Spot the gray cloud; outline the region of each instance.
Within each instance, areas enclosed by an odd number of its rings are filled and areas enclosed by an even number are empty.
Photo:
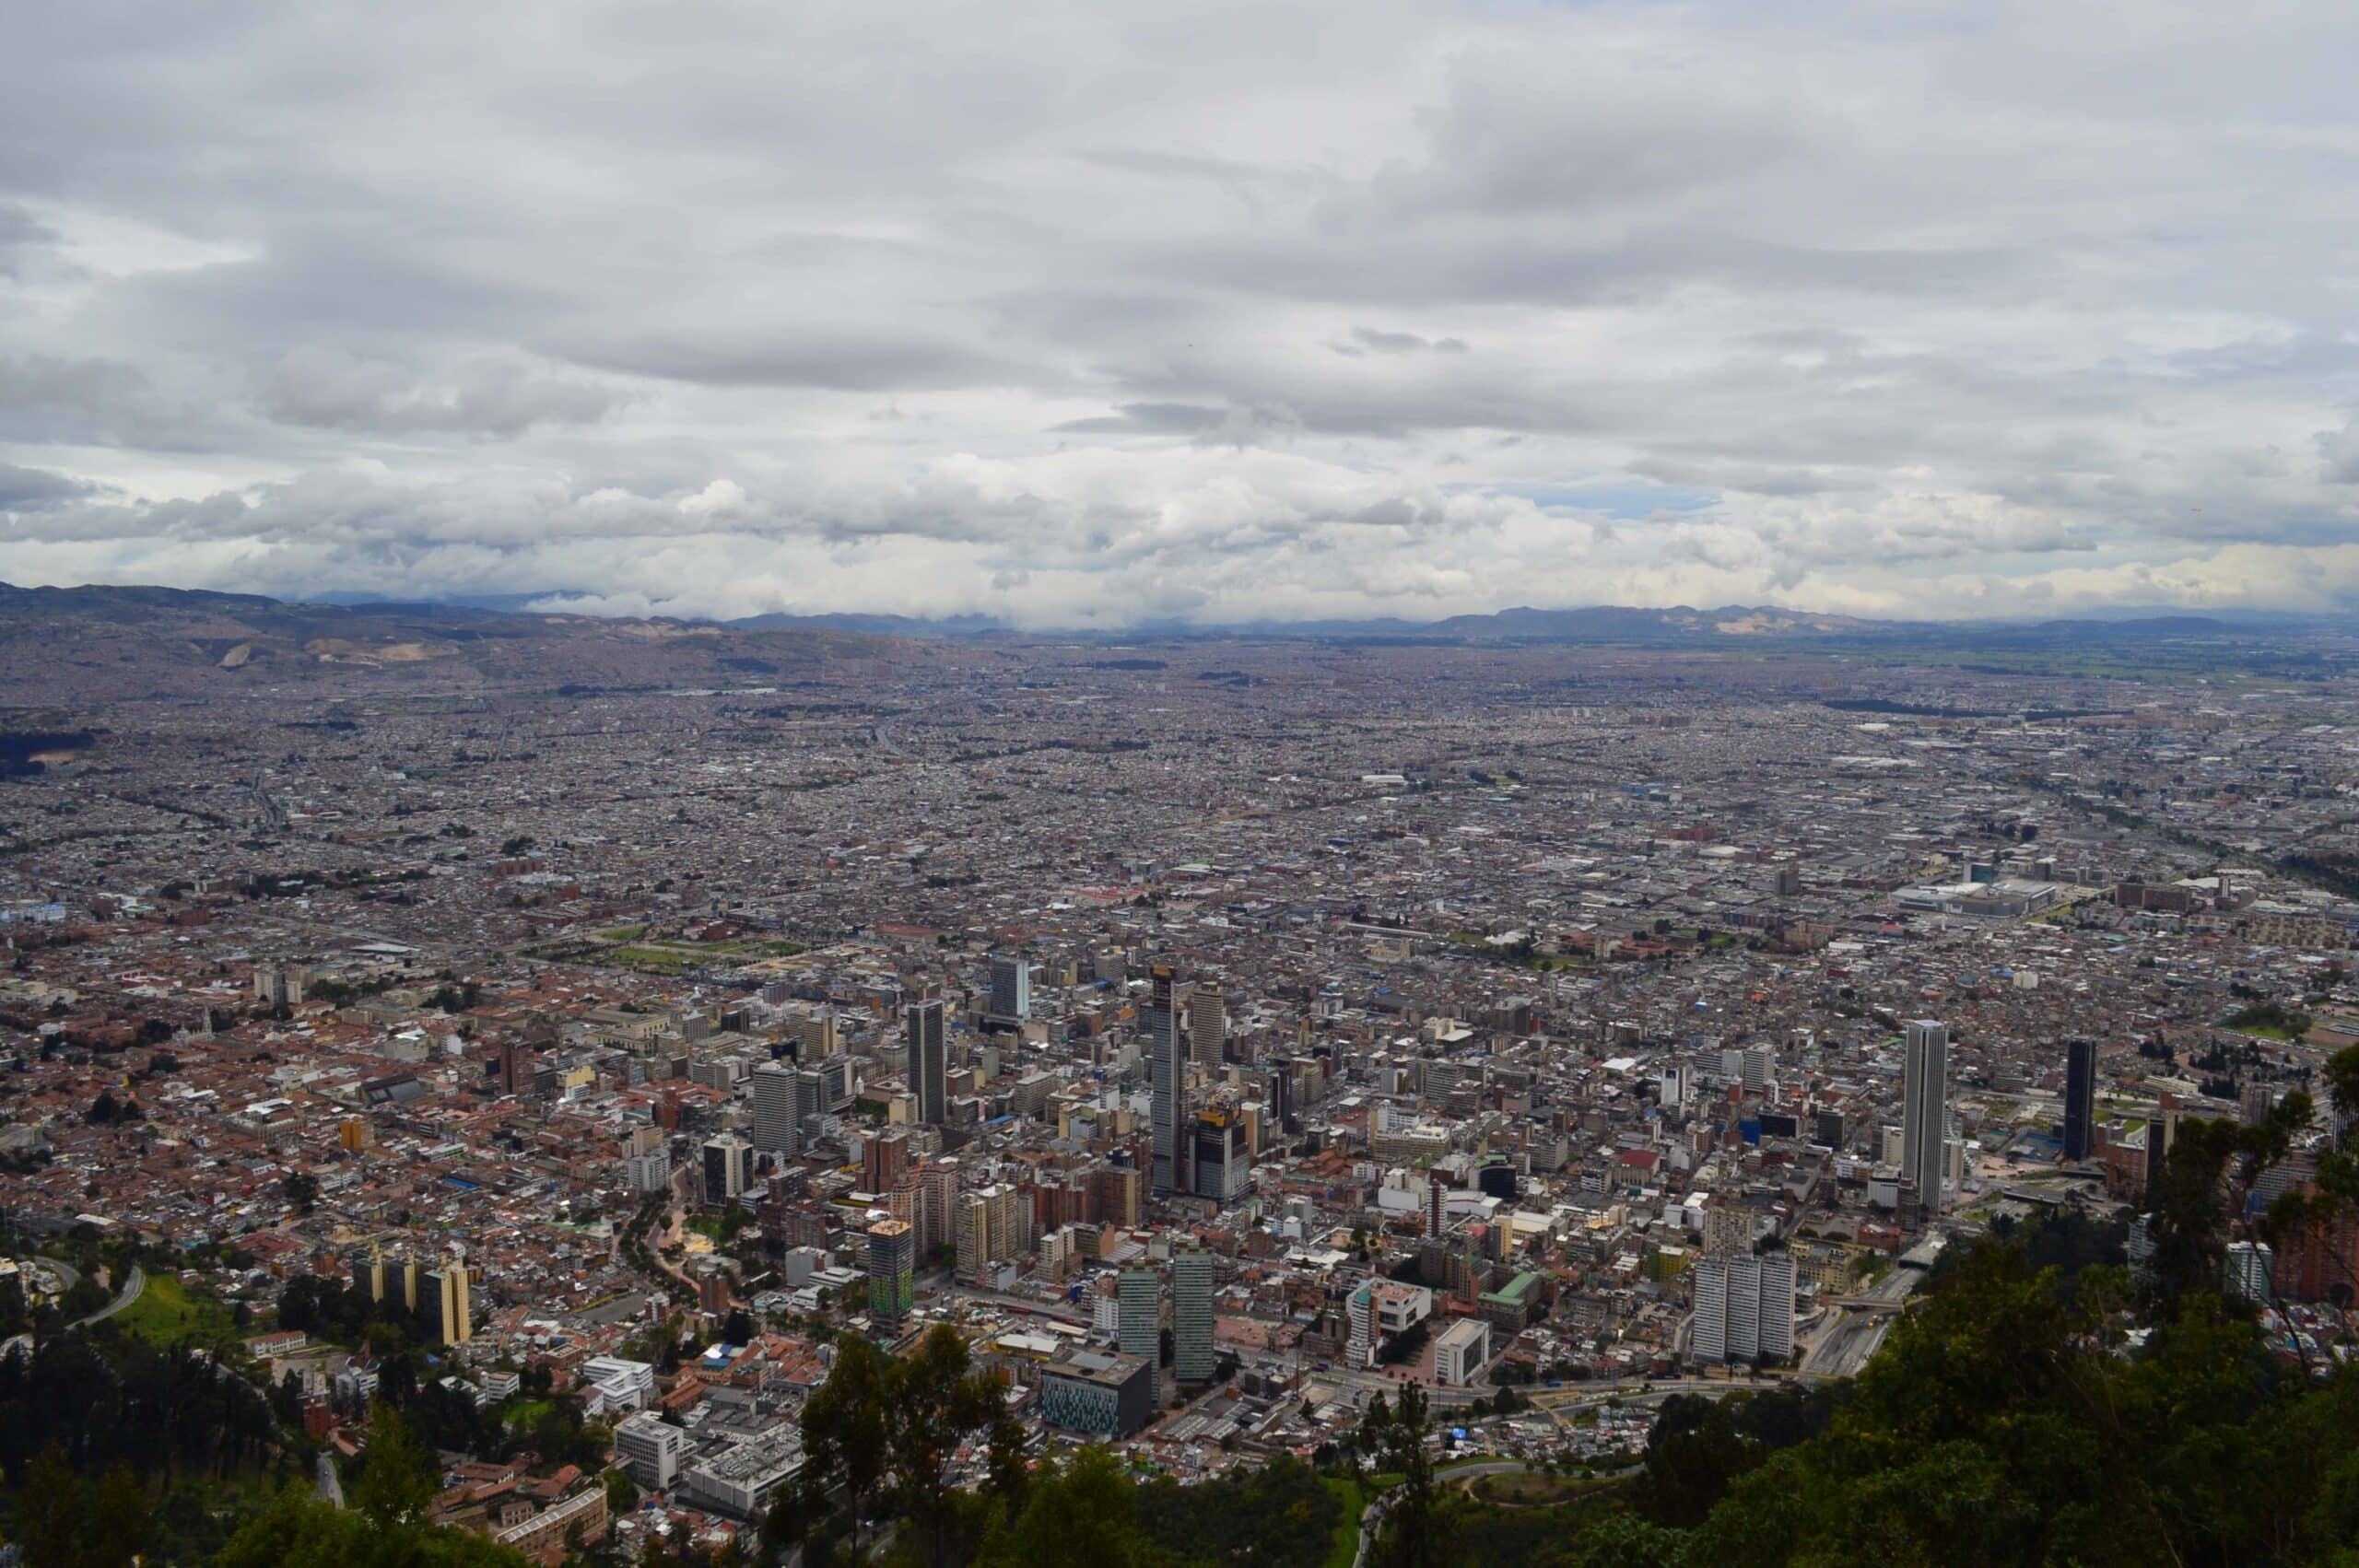
[[[6,572],[413,592],[561,580],[627,604],[1001,609],[1032,619],[1463,612],[1532,602],[1765,600],[1886,613],[2117,601],[2342,603],[2359,578],[2336,552],[2359,534],[2359,351],[2338,268],[2359,227],[2346,164],[2353,117],[2343,76],[2359,17],[2159,6],[2129,30],[2103,7],[1997,8],[1972,25],[1836,4],[1487,7],[1459,0],[1368,0],[1342,29],[1326,6],[1109,2],[1049,32],[943,0],[834,10],[722,4],[690,20],[591,0],[564,16],[456,6],[301,14],[238,1],[96,20],[74,7],[39,7],[0,54],[0,477]]]
[[[539,373],[528,365],[511,359],[480,360],[460,366],[447,381],[422,381],[393,365],[313,347],[286,356],[274,369],[262,391],[261,404],[270,417],[294,424],[365,431],[444,431],[489,436],[514,436],[542,424],[586,424],[602,419],[626,400],[617,392],[577,380]]]
[[[0,463],[0,512],[21,512],[53,507],[60,503],[97,494],[98,487],[90,483],[53,472]]]

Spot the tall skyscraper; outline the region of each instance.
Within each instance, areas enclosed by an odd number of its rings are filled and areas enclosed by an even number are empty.
[[[1225,1059],[1226,1034],[1226,998],[1217,983],[1206,982],[1196,985],[1190,994],[1188,1008],[1192,1059],[1199,1065],[1216,1071]]]
[[[1161,1313],[1161,1286],[1157,1273],[1152,1266],[1134,1266],[1122,1269],[1118,1280],[1118,1348],[1122,1354],[1142,1357],[1153,1362],[1159,1360]]]
[[[753,1141],[757,1149],[780,1156],[797,1153],[801,1148],[796,1117],[796,1085],[793,1071],[777,1060],[762,1063],[751,1075],[754,1116]]]
[[[1185,1191],[1189,1183],[1187,1061],[1182,1050],[1175,989],[1175,968],[1169,964],[1156,964],[1151,970],[1152,989],[1147,1017],[1153,1151],[1152,1184],[1157,1192]]]
[[[911,1004],[906,1012],[910,1082],[917,1096],[919,1119],[926,1125],[938,1125],[947,1118],[947,1056],[945,1006],[939,999]]]
[[[992,954],[990,961],[991,977],[990,1012],[995,1019],[1020,1022],[1029,1019],[1029,962],[1020,954]]]
[[[1903,1127],[1900,1167],[1902,1176],[1914,1183],[1921,1215],[1931,1216],[1943,1207],[1948,1108],[1948,1049],[1945,1025],[1931,1019],[1908,1023],[1905,1041]]]
[[[2090,1158],[2094,1152],[2094,1121],[2097,1045],[2094,1039],[2075,1039],[2068,1043],[2067,1078],[2062,1141],[2064,1158],[2077,1163]]]
[[[916,1244],[910,1225],[889,1219],[872,1223],[867,1233],[866,1252],[870,1313],[876,1317],[898,1320],[907,1316],[914,1302],[913,1279]]]
[[[1175,1377],[1183,1385],[1209,1384],[1215,1370],[1213,1281],[1213,1255],[1203,1247],[1191,1246],[1174,1249],[1171,1263]]]

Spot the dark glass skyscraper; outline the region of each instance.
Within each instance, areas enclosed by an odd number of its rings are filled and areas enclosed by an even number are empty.
[[[1157,1192],[1185,1191],[1189,1186],[1187,1059],[1181,1047],[1175,971],[1169,964],[1156,964],[1151,968],[1152,989],[1147,1015],[1153,1150],[1152,1185]]]
[[[2067,1076],[2062,1141],[2064,1157],[2069,1161],[2084,1161],[2093,1155],[2096,1059],[2096,1041],[2090,1039],[2076,1039],[2068,1043]]]

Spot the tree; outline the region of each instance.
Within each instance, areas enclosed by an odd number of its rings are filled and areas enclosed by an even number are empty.
[[[83,1568],[130,1568],[147,1546],[153,1527],[145,1489],[128,1467],[119,1463],[111,1468],[89,1494],[90,1509],[82,1532],[83,1545],[79,1562]]]
[[[430,1457],[411,1433],[398,1411],[381,1402],[372,1409],[363,1471],[349,1499],[354,1508],[380,1528],[388,1529],[422,1521],[437,1490]]]
[[[81,1482],[65,1462],[65,1450],[53,1440],[43,1448],[26,1473],[18,1496],[18,1527],[29,1568],[73,1568],[77,1560],[77,1545],[83,1504]]]
[[[214,1568],[532,1568],[529,1559],[483,1535],[417,1524],[381,1525],[360,1513],[337,1508],[318,1500],[299,1481],[280,1492],[268,1506],[240,1527],[214,1560]]]
[[[938,1568],[950,1558],[950,1527],[955,1510],[947,1469],[958,1445],[1000,1413],[1005,1384],[1000,1375],[974,1376],[967,1343],[956,1329],[944,1323],[930,1330],[913,1354],[894,1363],[884,1378],[887,1446],[901,1505],[918,1529],[929,1562]]]
[[[1380,1536],[1369,1561],[1378,1568],[1432,1568],[1449,1557],[1436,1525],[1436,1490],[1432,1462],[1424,1446],[1429,1420],[1423,1387],[1411,1382],[1401,1389],[1397,1405],[1388,1411],[1380,1396],[1373,1402],[1365,1423],[1379,1470],[1398,1475],[1402,1479],[1388,1498]]]
[[[1027,1500],[1012,1523],[987,1537],[977,1568],[1146,1568],[1157,1560],[1137,1526],[1137,1491],[1118,1460],[1104,1448],[1093,1446],[1082,1449],[1063,1467],[1048,1460],[1031,1479]]]
[[[806,1402],[802,1419],[807,1462],[821,1485],[842,1487],[851,1513],[853,1553],[858,1556],[861,1527],[872,1500],[886,1475],[890,1457],[886,1422],[884,1369],[876,1351],[863,1339],[849,1335],[838,1342],[828,1377]]]

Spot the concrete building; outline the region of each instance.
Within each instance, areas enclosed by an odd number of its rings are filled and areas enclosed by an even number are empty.
[[[1453,1323],[1434,1340],[1434,1365],[1437,1381],[1447,1387],[1463,1387],[1476,1379],[1489,1361],[1490,1325],[1481,1317],[1463,1317]]]
[[[793,1071],[780,1060],[762,1063],[752,1074],[753,1142],[760,1151],[781,1157],[800,1152],[801,1142],[796,1117],[796,1088]]]
[[[1760,1255],[1743,1252],[1707,1254],[1694,1267],[1689,1357],[1696,1362],[1708,1363],[1784,1360],[1792,1354],[1796,1271],[1791,1255],[1782,1250]]]
[[[734,1199],[753,1186],[755,1150],[750,1142],[733,1134],[722,1134],[707,1141],[702,1147],[702,1164],[707,1201],[718,1203]]]
[[[1189,997],[1188,1009],[1191,1056],[1196,1065],[1215,1072],[1225,1059],[1227,1030],[1226,996],[1217,983],[1204,982],[1195,985]]]
[[[687,1442],[685,1431],[663,1421],[655,1412],[640,1410],[616,1425],[613,1432],[614,1447],[623,1469],[643,1491],[668,1492],[676,1479]]]

